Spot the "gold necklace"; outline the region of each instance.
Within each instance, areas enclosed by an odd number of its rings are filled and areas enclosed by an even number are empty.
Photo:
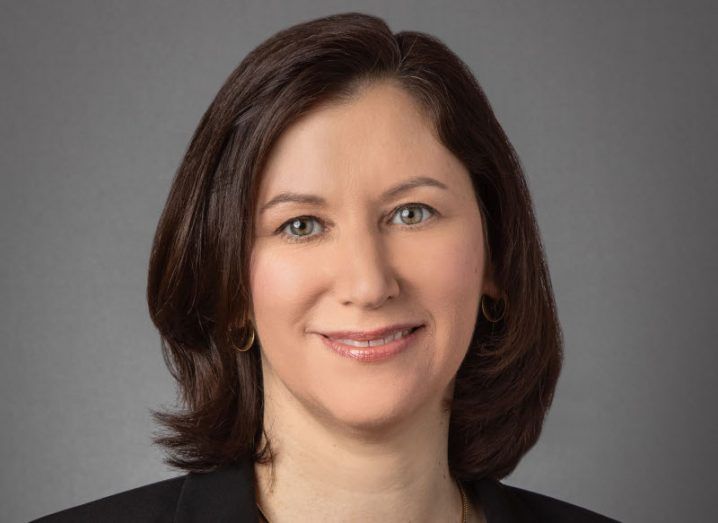
[[[466,521],[468,510],[468,500],[462,485],[457,480],[457,484],[459,488],[462,500],[462,523],[466,523]],[[258,502],[255,503],[261,515],[266,523],[270,523],[268,519],[263,512]]]

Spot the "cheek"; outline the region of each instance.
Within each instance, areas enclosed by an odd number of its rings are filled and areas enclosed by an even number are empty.
[[[311,264],[306,261],[306,257],[286,255],[281,256],[269,250],[264,251],[260,250],[253,254],[250,272],[250,284],[255,315],[259,330],[265,333],[287,326],[295,325],[300,319],[297,315],[306,308],[306,304],[312,288],[312,281],[316,281],[316,274],[311,269]],[[271,322],[271,325],[265,325],[261,322]]]
[[[432,310],[450,310],[466,307],[470,302],[478,301],[482,281],[484,260],[483,251],[480,245],[480,238],[467,241],[465,234],[444,236],[431,242],[431,252],[418,253],[408,262],[407,270],[422,296],[427,300]]]
[[[468,242],[465,234],[443,236],[441,241],[433,241],[431,254],[417,257],[410,269],[410,274],[421,300],[433,318],[435,333],[433,364],[452,375],[458,368],[470,343],[477,317],[483,274],[484,256],[480,238]]]

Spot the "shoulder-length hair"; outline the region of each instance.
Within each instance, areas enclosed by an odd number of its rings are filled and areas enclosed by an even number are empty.
[[[183,411],[153,411],[154,420],[167,429],[153,439],[166,450],[165,464],[187,471],[205,472],[239,460],[271,461],[271,448],[260,444],[264,430],[261,362],[257,347],[244,353],[235,350],[252,313],[248,274],[260,173],[274,142],[293,121],[322,104],[352,100],[363,87],[379,81],[394,82],[413,96],[440,140],[468,169],[484,221],[486,246],[492,274],[505,299],[503,317],[493,324],[479,313],[470,347],[457,373],[451,408],[448,457],[450,470],[455,478],[506,477],[537,440],[563,364],[562,339],[548,270],[527,184],[518,158],[470,69],[440,40],[422,32],[404,31],[393,34],[383,19],[360,13],[343,13],[304,22],[278,32],[249,53],[224,83],[199,123],[175,177],[155,234],[150,258],[147,293],[150,316],[160,333],[164,360],[176,380]]]

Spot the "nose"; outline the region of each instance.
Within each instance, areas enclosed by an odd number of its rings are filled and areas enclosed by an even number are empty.
[[[386,300],[397,297],[399,290],[398,276],[390,258],[390,252],[386,244],[386,237],[382,236],[381,231],[364,227],[352,227],[336,244],[337,251],[334,257],[336,263],[335,276],[335,291],[342,304],[353,304],[360,307],[372,309],[379,308]]]

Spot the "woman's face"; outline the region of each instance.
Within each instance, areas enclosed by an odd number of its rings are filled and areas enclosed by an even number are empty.
[[[315,417],[358,430],[377,428],[399,421],[451,394],[454,377],[468,347],[475,324],[481,294],[498,295],[485,274],[485,255],[482,219],[467,170],[433,135],[430,125],[408,94],[394,85],[383,83],[372,86],[351,103],[321,108],[305,116],[284,132],[272,151],[262,177],[256,216],[256,235],[250,267],[254,322],[261,347],[265,392],[279,407],[297,402]],[[424,325],[408,348],[386,360],[368,362],[340,356],[328,348],[319,333],[339,330],[366,331],[403,323]],[[265,205],[283,192],[313,195],[304,202],[281,202],[262,210]],[[432,178],[437,184],[422,184],[392,195],[391,189],[417,177]]]

